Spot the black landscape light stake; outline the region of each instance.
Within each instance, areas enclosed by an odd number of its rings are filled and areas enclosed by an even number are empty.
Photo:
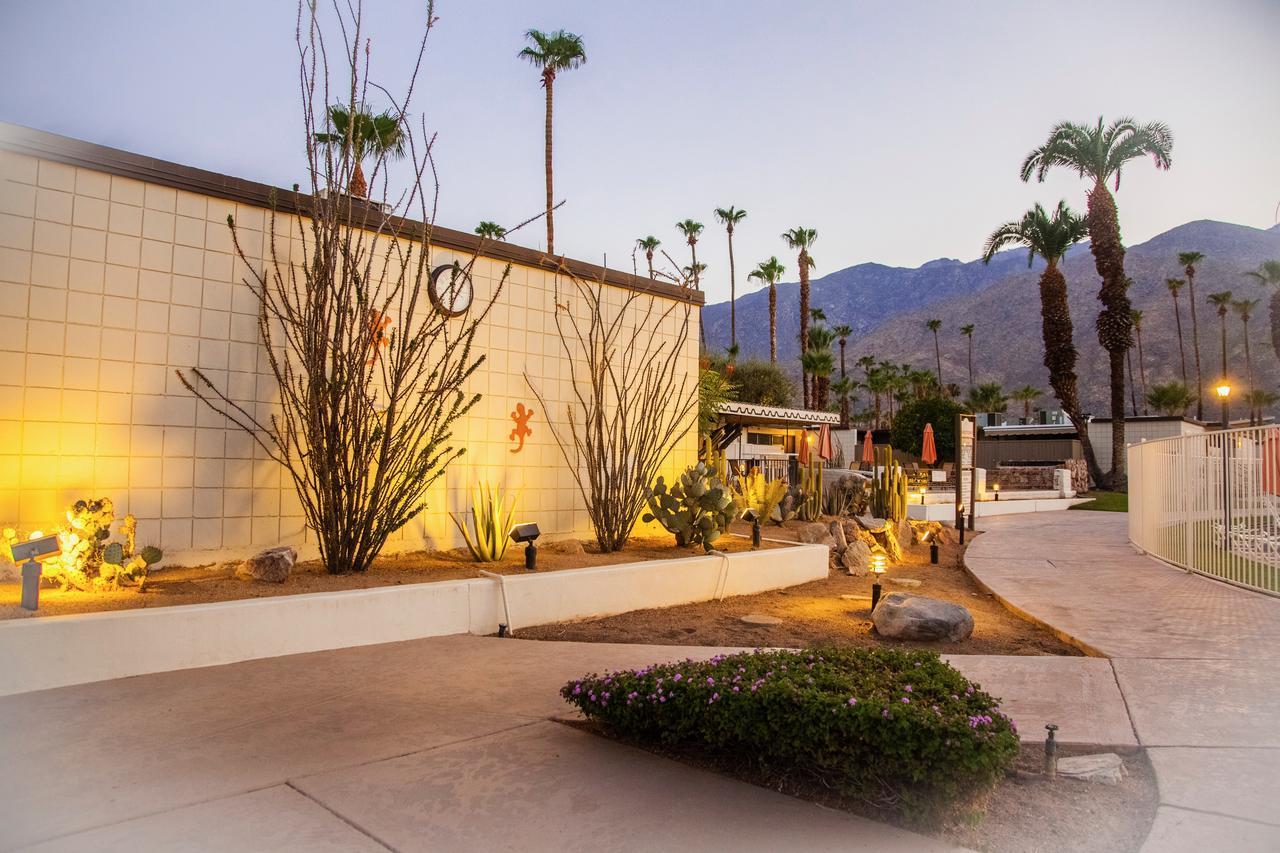
[[[1044,775],[1048,778],[1052,779],[1056,778],[1057,768],[1057,743],[1055,739],[1055,733],[1059,727],[1055,724],[1047,724],[1045,727],[1048,733],[1044,749],[1045,753],[1044,758]]]
[[[959,533],[959,544],[964,546],[965,540],[965,512],[963,503],[957,503],[957,513],[956,528]]]
[[[937,565],[939,562],[939,547],[936,535],[930,535],[930,561],[932,565]]]
[[[994,494],[994,500],[998,502],[1000,499],[1000,483],[993,483],[992,490]]]
[[[536,571],[536,561],[537,551],[535,542],[541,534],[537,523],[526,523],[514,527],[509,534],[511,541],[517,543],[525,543],[525,568],[529,571]]]
[[[60,549],[56,535],[43,536],[37,530],[28,541],[12,545],[11,550],[12,559],[15,564],[22,563],[22,575],[21,608],[31,611],[37,611],[39,602],[39,586],[42,574],[42,568],[39,561],[58,553]]]
[[[871,610],[874,611],[880,600],[882,593],[882,589],[879,578],[885,571],[885,554],[873,554],[872,559],[871,570],[873,577]]]
[[[752,526],[751,540],[753,550],[761,547],[762,542],[761,521],[759,513],[754,509],[748,509],[744,514],[744,519],[750,522]]]

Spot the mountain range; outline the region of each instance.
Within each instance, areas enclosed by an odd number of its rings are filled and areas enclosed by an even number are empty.
[[[939,334],[944,382],[968,387],[967,342],[959,327],[972,323],[974,382],[998,381],[1008,390],[1030,384],[1047,390],[1039,404],[1053,407],[1042,357],[1038,279],[1041,261],[1028,268],[1025,249],[998,253],[991,262],[939,259],[911,269],[864,262],[811,280],[811,306],[823,309],[830,325],[847,324],[854,330],[847,347],[849,370],[860,356],[934,369],[934,340],[925,323],[934,317],[943,321]],[[1202,371],[1206,386],[1221,377],[1221,324],[1206,295],[1229,289],[1236,298],[1260,299],[1248,326],[1255,387],[1280,391],[1280,360],[1271,345],[1267,307],[1270,292],[1242,273],[1269,259],[1280,259],[1280,225],[1267,230],[1205,219],[1183,224],[1126,249],[1126,271],[1134,282],[1129,292],[1134,308],[1142,311],[1142,360],[1133,352],[1134,379],[1141,389],[1140,369],[1146,373],[1147,384],[1181,378],[1179,342],[1167,278],[1186,278],[1176,259],[1178,252],[1197,250],[1205,255],[1195,280]],[[1061,265],[1068,282],[1083,406],[1102,416],[1107,410],[1107,359],[1097,340],[1094,324],[1099,308],[1096,296],[1100,281],[1087,245],[1074,246]],[[737,299],[738,340],[743,357],[768,358],[768,291],[765,287]],[[778,284],[778,357],[785,370],[798,376],[798,283]],[[1233,311],[1227,318],[1228,372],[1237,388],[1245,383],[1244,337],[1239,317]],[[702,313],[707,339],[712,349],[723,349],[729,342],[729,302],[708,305]],[[1195,384],[1188,291],[1184,287],[1179,298],[1189,382]],[[1206,401],[1206,417],[1217,417],[1217,407]]]

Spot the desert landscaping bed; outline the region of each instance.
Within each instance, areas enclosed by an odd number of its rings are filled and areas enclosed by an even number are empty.
[[[930,565],[928,547],[905,547],[903,562],[889,566],[882,583],[885,596],[895,592],[913,593],[962,605],[974,618],[972,637],[958,642],[899,641],[882,638],[871,629],[871,577],[853,577],[833,568],[828,578],[781,590],[658,609],[638,610],[614,616],[521,628],[516,635],[525,639],[736,647],[800,647],[824,645],[869,647],[886,645],[927,649],[946,654],[1031,655],[1081,655],[1079,650],[1060,641],[1050,632],[1015,615],[978,586],[961,564],[963,549],[952,541],[941,543],[939,565]],[[766,525],[764,535],[776,540],[796,541],[800,522],[789,522],[782,526]],[[782,621],[776,625],[748,625],[741,620],[746,615],[772,616]],[[743,536],[726,536],[716,546],[743,547]],[[736,521],[730,532],[749,535],[750,526]]]
[[[477,577],[480,570],[507,575],[525,575],[523,549],[512,545],[500,562],[477,563],[464,548],[447,551],[414,551],[380,556],[366,574],[329,575],[317,559],[298,563],[284,583],[274,584],[236,578],[236,561],[192,567],[162,567],[152,571],[142,592],[132,586],[113,591],[65,591],[47,587],[41,590],[39,616],[46,616],[182,605],[469,579]],[[701,555],[702,548],[676,548],[669,537],[633,537],[622,551],[602,554],[594,541],[546,543],[538,548],[538,572],[552,572]],[[17,581],[0,582],[0,620],[37,615],[19,608],[21,585]],[[724,537],[716,543],[718,549],[730,553],[750,550],[750,542],[739,537]],[[765,542],[763,548],[782,547],[777,543]]]

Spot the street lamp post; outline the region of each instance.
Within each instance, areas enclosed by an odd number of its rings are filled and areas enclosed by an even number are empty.
[[[1222,481],[1223,497],[1224,545],[1229,549],[1231,538],[1231,504],[1230,500],[1229,453],[1230,438],[1227,433],[1230,427],[1229,399],[1232,388],[1225,381],[1214,389],[1221,400],[1222,428],[1221,438],[1222,446]]]

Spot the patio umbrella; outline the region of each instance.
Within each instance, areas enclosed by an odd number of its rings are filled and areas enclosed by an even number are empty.
[[[832,460],[835,455],[829,425],[824,424],[820,428],[817,439],[816,448],[816,452],[820,459],[828,461]]]
[[[1273,495],[1280,495],[1280,436],[1272,432],[1263,440],[1262,454],[1263,466],[1262,475],[1263,487],[1266,492]]]
[[[927,423],[924,430],[921,458],[923,463],[927,465],[932,465],[936,463],[938,458],[933,429],[931,423]]]
[[[806,431],[801,435],[798,445],[797,456],[797,461],[801,467],[809,464],[810,458],[812,434]]]
[[[875,459],[872,431],[868,429],[865,434],[861,461],[865,463],[874,463]]]

